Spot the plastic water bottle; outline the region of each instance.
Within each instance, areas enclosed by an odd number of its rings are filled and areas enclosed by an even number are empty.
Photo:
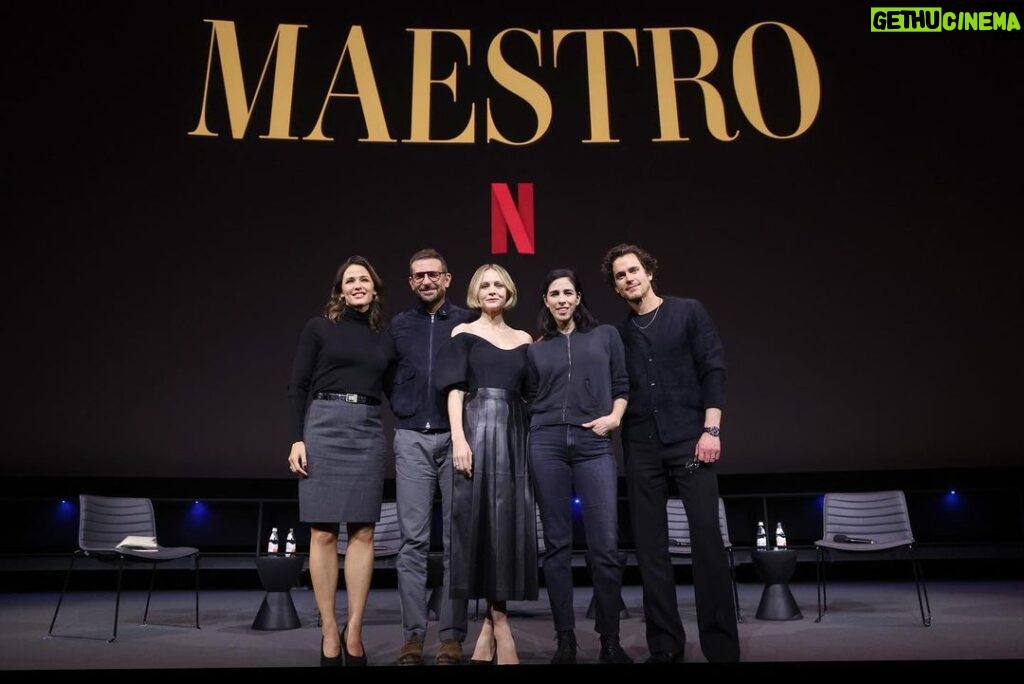
[[[296,540],[293,528],[290,528],[286,537],[285,552],[285,556],[293,556],[296,552]]]
[[[787,545],[786,536],[782,526],[782,522],[778,522],[777,527],[775,533],[775,545],[777,549],[786,549]]]
[[[756,540],[756,550],[767,550],[767,536],[763,521],[758,521],[757,525]]]
[[[279,543],[278,528],[273,527],[268,541],[267,550],[268,555],[279,554]]]

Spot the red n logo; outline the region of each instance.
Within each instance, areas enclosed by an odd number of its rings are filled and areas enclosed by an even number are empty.
[[[511,234],[516,250],[521,254],[535,254],[534,221],[534,196],[532,183],[517,183],[518,204],[513,200],[509,184],[505,183],[491,183],[492,222],[491,239],[491,254],[504,254],[508,252],[507,234]]]

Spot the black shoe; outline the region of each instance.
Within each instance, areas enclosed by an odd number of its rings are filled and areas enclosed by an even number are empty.
[[[685,656],[683,650],[677,653],[673,653],[664,651],[654,651],[645,662],[645,664],[672,664],[683,663]]]
[[[341,667],[343,664],[343,656],[341,652],[336,656],[332,657],[325,656],[323,650],[324,640],[322,636],[321,642],[320,667]]]
[[[600,639],[601,645],[599,655],[599,662],[609,664],[633,664],[633,659],[622,649],[618,635],[601,635]]]
[[[576,638],[573,630],[565,630],[556,632],[557,649],[550,662],[552,665],[576,664],[577,646]]]
[[[347,624],[340,635],[341,641],[341,654],[344,660],[344,666],[348,667],[357,666],[367,666],[367,659],[365,651],[365,647],[363,647],[363,655],[357,656],[348,652],[346,638]]]

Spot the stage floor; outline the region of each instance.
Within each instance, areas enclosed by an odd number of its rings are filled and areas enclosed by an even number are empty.
[[[118,640],[107,644],[113,617],[113,592],[71,592],[66,599],[54,633],[87,638],[48,638],[46,634],[56,601],[56,593],[31,592],[0,594],[0,668],[7,670],[152,670],[190,668],[303,668],[317,665],[319,638],[313,594],[308,588],[291,590],[303,626],[299,629],[269,632],[250,629],[264,593],[257,591],[205,591],[201,593],[201,631],[190,627],[194,595],[186,591],[155,592],[148,626],[140,625],[146,593],[134,591],[123,594]],[[745,621],[739,625],[743,663],[838,663],[920,661],[950,664],[993,661],[1016,668],[1024,657],[1024,581],[938,581],[928,584],[934,624],[923,628],[912,582],[829,583],[830,613],[816,625],[816,591],[813,582],[791,585],[804,619],[782,622],[755,619],[761,585],[740,584],[740,605]],[[371,591],[363,639],[372,666],[393,665],[402,641],[398,592],[388,589]],[[543,589],[539,601],[509,604],[521,660],[527,665],[546,665],[555,647],[550,611]],[[647,656],[639,586],[624,586],[623,595],[630,617],[621,621],[622,646],[640,663]],[[584,586],[575,591],[579,663],[597,663],[598,638],[585,614],[592,590]],[[678,586],[677,595],[687,634],[686,663],[705,662],[697,640],[692,587]],[[480,627],[471,601],[466,659]],[[430,624],[425,654],[430,664],[437,647],[436,624]],[[339,615],[344,613],[344,592],[339,592]]]

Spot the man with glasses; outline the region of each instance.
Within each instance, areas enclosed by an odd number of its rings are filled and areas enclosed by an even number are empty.
[[[418,665],[423,663],[423,644],[427,626],[427,568],[435,493],[439,484],[441,493],[444,554],[444,581],[438,613],[440,646],[435,658],[437,665],[460,664],[467,625],[467,603],[449,599],[449,557],[452,483],[451,438],[446,405],[442,396],[433,386],[436,354],[456,325],[476,319],[479,315],[446,302],[446,292],[452,279],[444,259],[435,249],[422,249],[410,257],[409,285],[419,300],[417,306],[395,316],[389,328],[399,357],[390,389],[390,405],[396,419],[394,447],[396,467],[396,495],[401,534],[401,545],[397,561],[398,587],[401,601],[404,643],[398,657],[398,665]]]

